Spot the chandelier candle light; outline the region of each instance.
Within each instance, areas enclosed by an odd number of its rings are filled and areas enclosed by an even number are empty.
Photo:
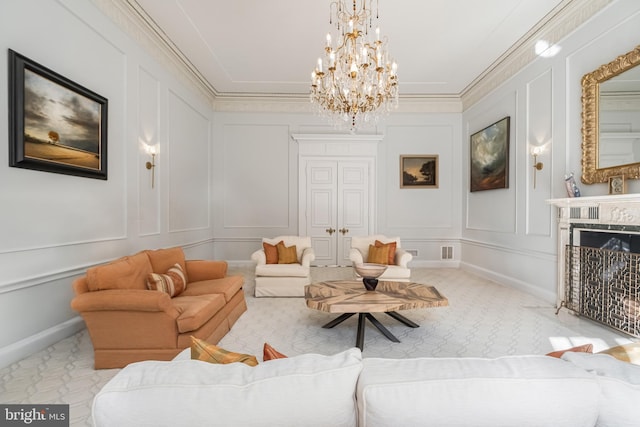
[[[330,24],[335,24],[338,32],[337,42],[334,49],[331,34],[327,34],[324,60],[319,58],[315,69],[312,73],[311,101],[322,115],[326,115],[336,125],[347,124],[354,133],[358,125],[378,121],[380,114],[386,114],[398,106],[398,89],[397,64],[388,55],[386,38],[381,38],[379,26],[372,31],[373,25],[372,0],[337,0],[330,3]],[[379,19],[376,0],[375,21]]]

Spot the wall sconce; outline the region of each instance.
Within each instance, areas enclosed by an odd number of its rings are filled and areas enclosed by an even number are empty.
[[[537,157],[543,152],[543,146],[536,146],[531,149],[531,154],[533,157],[533,166],[534,170],[533,175],[533,187],[535,190],[536,186],[536,177],[537,171],[539,171],[543,169],[543,163],[537,161]]]
[[[156,165],[155,162],[155,158],[156,154],[155,147],[151,146],[147,146],[147,151],[151,156],[151,161],[147,161],[145,165],[147,170],[151,170],[151,188],[154,188],[155,174],[155,169]]]

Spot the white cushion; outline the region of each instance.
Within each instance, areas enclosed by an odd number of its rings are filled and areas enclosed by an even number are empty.
[[[618,360],[607,354],[593,354],[568,352],[564,354],[561,358],[595,374],[602,391],[602,399],[600,405],[600,415],[597,426],[606,427],[625,427],[638,426],[640,422],[640,415],[638,415],[638,405],[640,401],[640,366]]]
[[[191,360],[177,360],[169,362],[149,361],[130,364],[109,381],[96,396],[93,403],[93,422],[96,427],[113,426],[206,426],[319,426],[356,426],[357,419],[354,398],[355,385],[362,366],[361,350],[354,348],[333,356],[310,354],[265,362],[253,368],[241,363],[221,365]]]
[[[410,269],[394,265],[389,265],[383,274],[378,278],[381,280],[407,279],[411,278],[411,271]]]
[[[466,426],[481,427],[546,426],[563,427],[594,426],[598,416],[599,389],[595,378],[587,372],[561,360],[545,356],[512,356],[494,359],[464,358],[430,358],[397,360],[369,358],[363,360],[364,368],[358,383],[357,394],[360,427],[416,426]]]
[[[190,360],[191,358],[191,350],[189,346],[188,348],[186,348],[176,355],[172,360]]]
[[[255,297],[301,297],[305,296],[305,286],[310,283],[310,277],[273,277],[257,276],[255,279]]]
[[[310,274],[310,268],[299,264],[265,264],[256,266],[255,275],[258,276],[287,277],[308,277]]]

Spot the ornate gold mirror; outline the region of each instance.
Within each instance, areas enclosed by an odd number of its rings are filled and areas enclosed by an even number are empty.
[[[633,50],[620,56],[613,61],[584,76],[582,80],[582,182],[586,184],[605,182],[612,176],[623,175],[628,179],[640,177],[640,65],[640,45]]]

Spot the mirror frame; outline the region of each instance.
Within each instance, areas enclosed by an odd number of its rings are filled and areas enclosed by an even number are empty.
[[[640,177],[640,163],[635,163],[598,169],[599,147],[599,90],[600,84],[640,64],[640,45],[629,52],[619,56],[610,63],[602,65],[594,71],[583,76],[582,81],[582,172],[581,181],[585,184],[602,183],[608,181],[610,176],[623,175],[628,179],[636,179]]]

